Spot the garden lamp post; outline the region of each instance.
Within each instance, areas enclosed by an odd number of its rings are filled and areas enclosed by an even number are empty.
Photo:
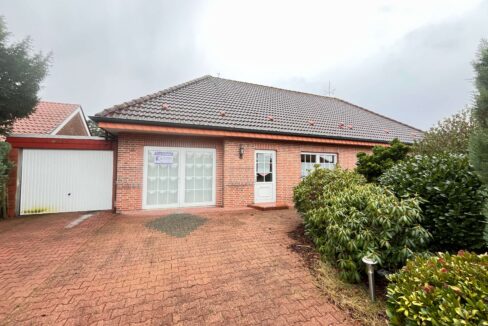
[[[367,264],[366,265],[366,271],[368,275],[369,289],[369,293],[371,301],[375,302],[375,293],[374,272],[374,265],[378,262],[366,256],[362,258],[363,263]]]

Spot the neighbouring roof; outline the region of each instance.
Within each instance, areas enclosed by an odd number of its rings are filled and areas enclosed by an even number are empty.
[[[342,139],[350,139],[385,142],[398,138],[402,141],[410,143],[422,136],[423,131],[365,109],[340,99],[242,82],[209,76],[205,76],[129,102],[124,103],[105,110],[92,118],[96,121],[106,121],[165,125],[212,129],[243,131]]]
[[[27,117],[16,121],[13,126],[11,134],[50,134],[57,128],[76,110],[81,106],[77,104],[71,104],[41,101],[36,106],[33,113]]]

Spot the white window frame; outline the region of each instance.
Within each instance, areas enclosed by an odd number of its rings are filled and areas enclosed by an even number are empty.
[[[216,148],[199,148],[177,147],[144,146],[144,159],[143,188],[142,209],[158,209],[184,207],[195,207],[216,206]],[[176,204],[162,205],[147,205],[147,190],[148,156],[149,152],[154,150],[161,151],[178,151],[179,158],[178,177],[178,199]],[[186,153],[187,151],[198,152],[212,152],[213,156],[213,169],[212,192],[212,201],[193,203],[185,203],[185,167]]]
[[[338,162],[337,160],[338,156],[336,153],[318,152],[301,152],[300,155],[300,170],[301,178],[303,178],[307,176],[310,173],[311,169],[307,170],[307,172],[304,176],[302,173],[302,166],[303,162],[301,161],[302,157],[302,155],[315,155],[316,157],[316,162],[312,165],[315,166],[316,164],[320,165],[320,155],[324,155],[333,156],[334,158],[334,168],[336,167]]]

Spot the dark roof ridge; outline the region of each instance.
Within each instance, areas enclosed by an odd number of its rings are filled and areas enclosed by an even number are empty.
[[[293,90],[289,89],[266,85],[264,85],[248,82],[225,78],[219,77],[215,77],[211,76],[209,77],[222,79],[238,83],[242,83],[261,87],[265,87],[283,91],[291,92],[306,95],[310,95],[319,97],[324,98],[334,99],[353,106],[357,108],[372,114],[376,115],[394,122],[419,131],[420,132],[425,132],[420,129],[407,124],[389,117],[383,115],[352,103],[336,97],[329,96],[300,91]]]
[[[169,93],[174,91],[188,86],[201,81],[208,78],[213,77],[208,74],[191,80],[162,90],[154,93],[137,98],[111,107],[103,110],[103,111],[95,114],[95,116],[104,116],[115,112],[119,110],[133,105],[140,104],[140,103]]]

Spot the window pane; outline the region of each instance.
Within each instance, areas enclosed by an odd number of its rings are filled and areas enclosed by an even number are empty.
[[[177,203],[178,183],[178,172],[179,168],[178,159],[178,152],[176,151],[151,150],[147,152],[147,178],[146,182],[147,186],[146,191],[146,205],[164,205]],[[167,158],[172,161],[168,163]],[[162,159],[163,155],[166,160]]]
[[[331,169],[335,168],[336,162],[336,155],[332,154],[323,153],[307,154],[302,153],[300,158],[301,162],[301,176],[304,177],[308,175],[314,168],[315,164],[319,164],[321,168]]]
[[[264,182],[264,176],[261,174],[257,173],[256,176],[256,182]]]
[[[273,180],[272,176],[274,175],[272,173],[268,173],[265,177],[265,181],[268,182],[272,182]]]
[[[195,189],[203,189],[203,177],[196,177],[195,182]]]
[[[147,171],[148,177],[154,177],[158,176],[158,166],[156,164],[152,163],[148,163],[148,169]]]
[[[173,203],[177,202],[178,198],[177,199],[178,194],[177,190],[170,190],[168,194],[168,201],[172,203]]]
[[[212,165],[213,163],[212,154],[210,153],[204,153],[204,162],[205,164],[209,164]]]
[[[147,203],[148,205],[152,205],[156,204],[157,200],[157,192],[155,191],[149,191],[148,189],[147,194]]]
[[[264,163],[264,173],[267,173],[271,172],[271,165],[272,165],[269,157],[267,157],[265,162]]]
[[[205,201],[203,199],[203,190],[195,190],[195,202],[201,202]]]
[[[188,190],[188,188],[185,192],[185,202],[188,203],[193,203],[194,201],[194,191],[192,190]]]
[[[264,154],[262,153],[257,153],[256,156],[256,162],[259,163],[263,163],[264,161]]]
[[[186,158],[186,168],[190,171],[186,176],[185,184],[186,188],[185,195],[185,203],[199,203],[212,201],[213,187],[213,162],[214,158],[212,152],[192,151],[187,151]]]
[[[211,163],[205,163],[204,170],[204,176],[212,176],[213,172],[213,164]]]
[[[158,203],[159,205],[163,205],[168,204],[168,191],[166,190],[160,190],[158,193]]]
[[[208,189],[204,191],[204,201],[207,202],[213,201],[212,200],[212,190],[210,189]]]
[[[320,163],[334,163],[334,156],[332,155],[321,155],[320,158]]]
[[[213,181],[211,176],[205,176],[204,179],[204,187],[205,189],[209,189],[212,190],[212,185],[213,187],[212,181]]]
[[[195,155],[194,153],[195,157],[195,162],[196,164],[200,164],[200,165],[204,163],[204,157],[203,153],[197,152]]]

